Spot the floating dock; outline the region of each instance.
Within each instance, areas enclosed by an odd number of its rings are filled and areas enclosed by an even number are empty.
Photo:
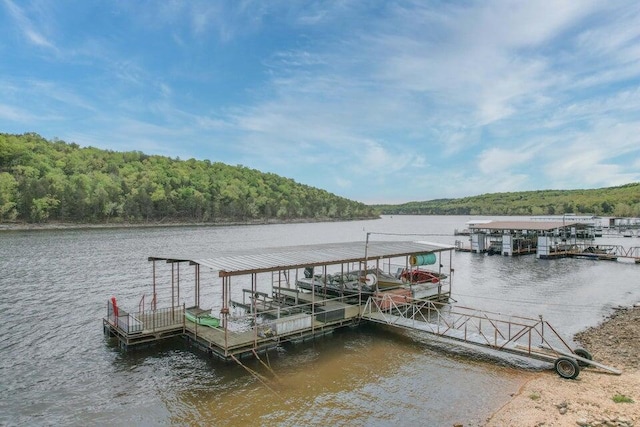
[[[127,349],[176,336],[182,336],[212,354],[223,359],[246,356],[278,346],[281,342],[302,340],[329,333],[338,328],[358,323],[361,319],[361,311],[367,298],[373,295],[388,292],[432,301],[449,301],[453,279],[451,265],[452,247],[424,242],[356,242],[349,243],[273,248],[204,257],[148,257],[153,264],[153,281],[150,299],[141,298],[137,312],[125,311],[114,298],[107,302],[107,316],[103,322],[106,334],[117,338],[121,347]],[[201,307],[200,295],[202,286],[200,270],[204,268],[218,272],[221,300],[213,303],[214,307]],[[169,307],[158,308],[156,270],[163,264],[169,264],[171,271],[171,299]],[[178,305],[180,290],[180,266],[186,264],[194,269],[194,301],[190,306]],[[426,267],[432,267],[427,283],[400,278],[402,272],[426,272]],[[221,321],[218,327],[206,327],[197,320],[203,314],[211,317],[212,310]],[[411,257],[429,255],[430,266],[410,265]],[[240,316],[232,315],[232,308],[244,309],[244,314]],[[187,320],[187,312],[197,321]]]
[[[152,263],[153,277],[151,299],[141,298],[136,312],[125,311],[114,297],[107,301],[107,315],[103,320],[104,334],[115,339],[124,350],[147,346],[165,339],[180,337],[219,359],[236,361],[247,356],[256,357],[286,342],[297,342],[328,334],[337,329],[365,322],[383,323],[393,327],[424,332],[440,338],[552,362],[561,376],[571,378],[576,377],[582,364],[602,366],[591,360],[590,354],[570,348],[548,323],[534,319],[496,317],[489,313],[449,305],[454,273],[451,257],[455,247],[426,242],[390,241],[370,242],[368,234],[366,242],[298,246],[191,257],[154,256],[147,259]],[[219,280],[218,288],[217,299],[208,307],[201,307],[201,272],[203,268],[217,273]],[[193,269],[193,305],[180,304],[180,265],[187,265]],[[170,295],[165,308],[158,308],[157,268],[164,265],[170,267]],[[533,344],[537,340],[544,349]]]
[[[640,264],[640,247],[626,248],[620,245],[595,245],[593,237],[592,226],[583,222],[557,221],[538,221],[479,221],[469,225],[470,246],[465,246],[463,242],[459,240],[455,242],[456,251],[482,253],[493,255],[516,256],[534,254],[540,259],[575,258],[606,261],[629,260]],[[570,219],[575,217],[566,217]]]

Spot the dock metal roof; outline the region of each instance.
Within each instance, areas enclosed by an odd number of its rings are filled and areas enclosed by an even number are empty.
[[[149,261],[186,262],[207,267],[215,271],[219,271],[220,277],[290,269],[311,266],[326,265],[365,261],[365,242],[349,242],[298,246],[264,248],[237,252],[227,252],[205,257],[148,257]],[[370,241],[366,246],[366,259],[371,260],[454,250],[453,246],[427,242],[393,241]]]
[[[493,222],[478,224],[473,224],[469,226],[470,229],[479,230],[522,230],[545,231],[551,231],[551,230],[577,226],[582,228],[586,224],[566,221],[565,222],[561,221],[491,221]]]

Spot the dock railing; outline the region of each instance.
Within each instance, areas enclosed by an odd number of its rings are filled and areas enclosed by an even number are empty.
[[[235,308],[240,308],[245,314],[235,314],[230,317],[227,324],[228,333],[242,334],[252,330],[255,343],[263,339],[280,338],[320,330],[329,325],[349,321],[358,316],[358,310],[350,314],[345,311],[345,307],[352,307],[352,304],[343,304],[347,297],[324,297],[304,292],[299,292],[294,289],[276,287],[277,291],[273,297],[267,297],[261,292],[245,292],[242,301],[230,301]]]
[[[625,247],[621,245],[612,245],[576,243],[576,244],[571,245],[571,249],[565,252],[569,254],[579,254],[583,253],[613,257],[618,257],[639,260],[640,258],[640,247]]]
[[[389,295],[369,297],[363,311],[363,317],[369,320],[410,329],[419,330],[442,337],[499,350],[544,360],[549,360],[549,351],[554,357],[566,353],[574,353],[569,345],[547,321],[543,320],[542,315],[538,319],[516,316],[511,316],[464,307],[446,305],[404,297]]]
[[[179,326],[184,325],[184,306],[169,307],[160,309],[143,311],[136,314],[132,314],[118,306],[110,299],[107,304],[107,320],[112,326],[116,327],[125,334],[130,335],[149,332],[152,333],[160,329],[166,329]]]
[[[107,309],[107,319],[111,324],[127,334],[134,334],[142,332],[143,328],[143,324],[133,315],[117,306],[112,300],[108,300]]]
[[[184,325],[184,311],[185,313],[184,305],[180,306],[169,307],[153,310],[146,311],[138,315],[138,319],[144,324],[145,331],[153,332],[159,329],[163,329],[177,327]]]

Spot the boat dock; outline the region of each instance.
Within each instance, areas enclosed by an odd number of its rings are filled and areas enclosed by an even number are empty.
[[[539,221],[480,221],[469,225],[470,235],[470,246],[465,246],[463,242],[459,240],[455,242],[456,251],[479,253],[485,253],[490,255],[516,256],[533,254],[542,259],[574,258],[609,261],[628,260],[640,264],[640,247],[626,248],[620,245],[598,245],[593,243],[594,239],[590,230],[591,226],[583,222],[557,221]]]
[[[336,329],[356,325],[361,322],[383,323],[390,326],[424,332],[437,337],[555,363],[557,373],[568,378],[574,378],[579,371],[578,362],[601,367],[589,355],[570,348],[553,328],[541,319],[497,318],[489,313],[451,306],[450,299],[454,273],[451,260],[455,247],[425,242],[389,241],[370,242],[368,233],[366,242],[298,246],[190,257],[155,256],[147,258],[152,264],[153,279],[150,299],[140,298],[137,311],[125,311],[114,296],[107,301],[107,315],[103,320],[104,334],[116,340],[121,348],[127,350],[178,337],[219,359],[239,362],[242,357],[256,357],[286,342],[297,342],[332,333]],[[192,268],[192,304],[180,303],[181,265]],[[158,267],[170,268],[170,295],[165,291],[166,307],[158,308]],[[203,285],[217,288],[216,299],[203,305],[201,294]],[[217,274],[219,284],[203,283],[202,268]],[[532,345],[533,337],[546,347],[544,351]]]
[[[422,242],[357,242],[353,243],[274,248],[231,254],[217,254],[211,257],[148,257],[152,264],[153,280],[150,299],[141,298],[137,312],[124,310],[114,297],[107,302],[107,316],[103,321],[105,333],[116,338],[122,348],[128,349],[180,335],[215,356],[224,359],[247,356],[278,346],[282,342],[304,340],[329,333],[338,328],[358,323],[361,319],[361,309],[369,296],[382,292],[399,292],[426,300],[447,301],[451,293],[452,273],[445,266],[451,266],[452,247]],[[221,299],[212,303],[213,307],[201,307],[201,271],[205,268],[218,273]],[[180,266],[185,264],[194,269],[193,303],[189,306],[176,304],[180,294]],[[163,264],[171,268],[171,295],[168,307],[158,308],[157,271]],[[434,279],[425,284],[396,278],[392,274],[402,271],[424,271],[424,267],[433,267]],[[423,266],[410,264],[411,256],[428,255],[430,264]],[[203,314],[209,318],[213,311],[219,320],[219,327],[205,326]],[[243,313],[239,315],[232,313],[232,309],[241,309]],[[315,285],[315,290],[308,289],[311,280]]]

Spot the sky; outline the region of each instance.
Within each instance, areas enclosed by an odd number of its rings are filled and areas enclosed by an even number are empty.
[[[398,203],[514,191],[600,188],[640,181],[640,4],[637,0],[461,1],[362,0],[309,1],[251,0],[155,1],[103,0],[0,0],[0,133],[35,132],[46,138],[117,151],[137,151],[183,159],[209,160],[271,172],[364,203]]]

